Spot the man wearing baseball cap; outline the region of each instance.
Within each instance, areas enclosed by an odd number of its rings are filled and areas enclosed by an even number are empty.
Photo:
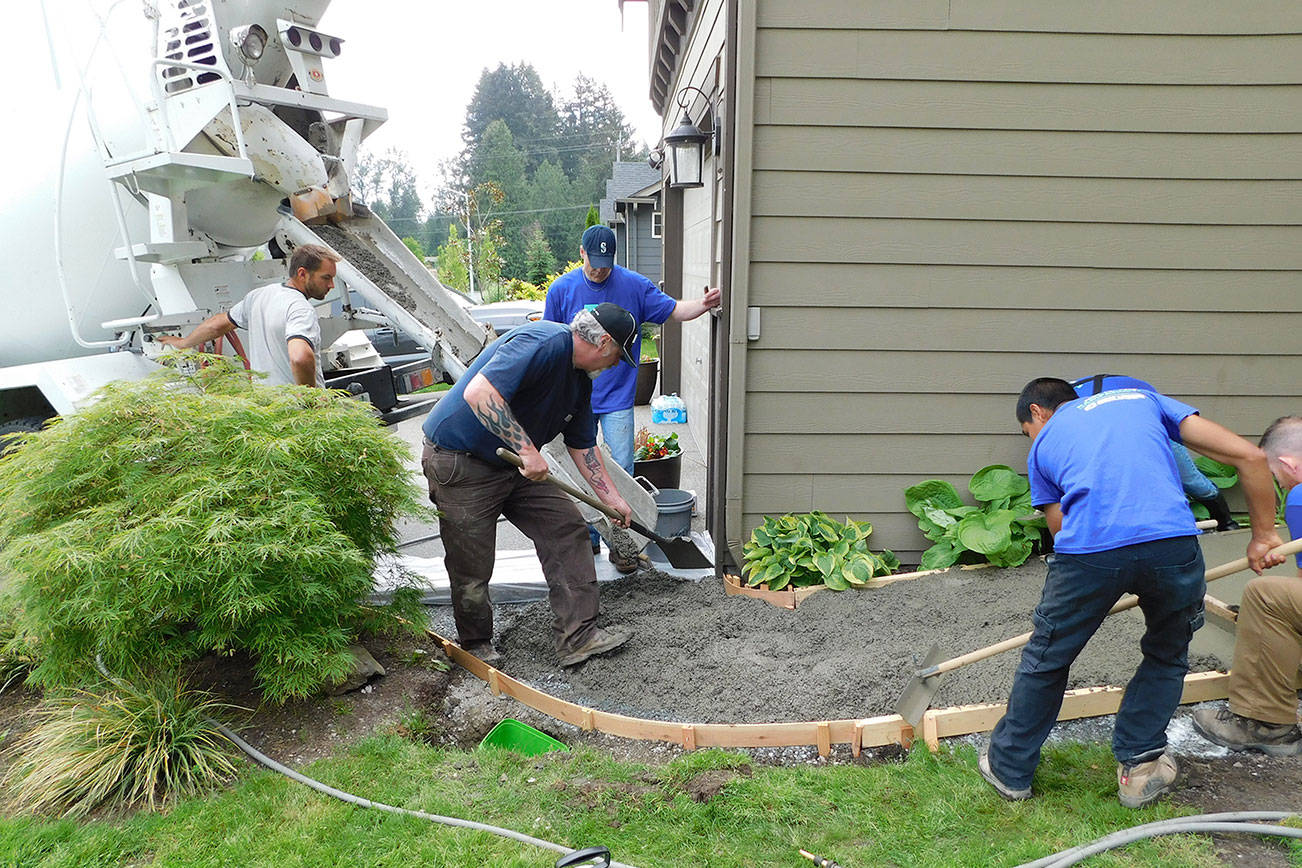
[[[534,542],[549,590],[549,600],[554,613],[553,638],[560,666],[572,666],[621,646],[630,633],[598,627],[599,599],[596,572],[583,519],[573,500],[547,481],[549,468],[539,449],[560,434],[576,467],[600,499],[623,517],[615,523],[627,527],[631,510],[615,488],[604,465],[591,406],[592,378],[604,370],[636,364],[633,354],[637,330],[633,316],[612,303],[577,312],[568,326],[550,322],[531,322],[511,330],[484,349],[461,378],[435,406],[423,424],[422,466],[431,499],[438,509],[459,645],[490,664],[500,657],[493,645],[493,611],[488,589],[495,562],[496,522],[503,515]],[[496,454],[503,446],[520,457],[519,470]]]
[[[583,231],[580,247],[581,267],[559,277],[551,284],[546,297],[544,319],[556,322],[569,322],[578,311],[611,303],[627,311],[634,320],[631,343],[622,345],[630,367],[617,366],[593,381],[592,410],[599,423],[613,460],[631,474],[634,462],[634,405],[636,386],[636,370],[640,353],[640,326],[647,322],[661,324],[670,320],[681,322],[694,319],[720,304],[720,289],[709,287],[699,299],[676,300],[664,293],[646,277],[615,264],[616,241],[614,232],[605,225],[594,225]],[[630,573],[638,568],[637,557],[621,557],[611,548],[610,559],[621,573]],[[595,529],[588,528],[594,554],[599,550],[600,537]]]

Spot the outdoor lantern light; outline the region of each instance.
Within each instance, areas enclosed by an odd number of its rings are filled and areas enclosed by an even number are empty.
[[[702,90],[689,85],[678,92],[677,101],[683,112],[677,127],[663,138],[667,147],[670,166],[670,177],[669,186],[675,189],[703,187],[703,168],[704,144],[710,140],[713,130],[703,131],[692,122],[688,113],[686,98],[689,91],[694,91],[706,99],[708,111],[711,107],[709,98]]]

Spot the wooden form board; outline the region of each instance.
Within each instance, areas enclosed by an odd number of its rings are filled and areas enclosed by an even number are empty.
[[[438,642],[450,659],[486,683],[495,696],[506,695],[542,713],[583,729],[631,739],[659,741],[678,745],[688,750],[706,747],[734,748],[743,747],[816,746],[821,756],[827,756],[833,744],[848,744],[856,757],[863,748],[895,744],[911,747],[915,732],[900,715],[892,714],[856,719],[820,721],[733,724],[668,722],[637,718],[587,708],[553,696],[506,675],[428,628],[426,633]],[[1006,706],[1003,702],[928,710],[924,716],[921,733],[928,746],[935,751],[941,738],[989,731],[1003,715]],[[1114,713],[1119,708],[1123,688],[1099,687],[1066,692],[1059,721]],[[1187,675],[1181,703],[1202,702],[1227,696],[1228,673],[1212,672]]]
[[[818,591],[824,590],[825,586],[819,585],[775,591],[769,590],[766,583],[756,587],[748,587],[737,575],[724,574],[725,595],[739,595],[761,600],[782,608],[794,609],[807,598]],[[906,573],[894,574],[870,579],[862,589],[870,589],[940,573],[947,572],[947,568]],[[958,569],[966,571],[990,568],[990,564],[963,565]]]

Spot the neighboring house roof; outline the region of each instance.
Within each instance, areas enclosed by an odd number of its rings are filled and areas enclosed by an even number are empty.
[[[613,163],[612,177],[606,181],[606,195],[599,202],[599,217],[603,224],[611,224],[615,219],[615,201],[639,194],[646,195],[654,195],[654,191],[649,194],[642,192],[653,186],[658,186],[661,180],[660,170],[651,168],[645,161]]]

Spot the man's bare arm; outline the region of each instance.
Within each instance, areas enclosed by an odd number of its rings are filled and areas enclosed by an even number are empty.
[[[315,352],[310,342],[302,337],[290,338],[287,344],[287,348],[291,370],[295,383],[300,385],[315,386],[317,360]]]
[[[226,312],[220,312],[207,318],[197,326],[187,335],[183,337],[169,335],[159,336],[158,341],[168,346],[178,349],[190,349],[221,337],[235,330],[235,326]]]
[[[549,471],[546,461],[535,447],[511,410],[508,403],[488,379],[478,372],[467,385],[464,394],[465,400],[481,424],[521,458],[524,466],[520,468],[521,474],[532,480],[539,481],[545,480]]]
[[[1180,426],[1181,438],[1186,445],[1206,456],[1234,466],[1238,472],[1248,506],[1252,535],[1247,552],[1250,567],[1259,574],[1265,569],[1277,566],[1287,559],[1283,556],[1270,554],[1270,550],[1283,544],[1275,529],[1275,494],[1273,480],[1264,452],[1223,426],[1197,415],[1185,417]]]
[[[620,496],[606,470],[600,448],[594,446],[586,449],[578,449],[567,447],[570,454],[581,474],[601,500],[623,516],[617,523],[620,527],[628,527],[632,511],[625,500]]]

